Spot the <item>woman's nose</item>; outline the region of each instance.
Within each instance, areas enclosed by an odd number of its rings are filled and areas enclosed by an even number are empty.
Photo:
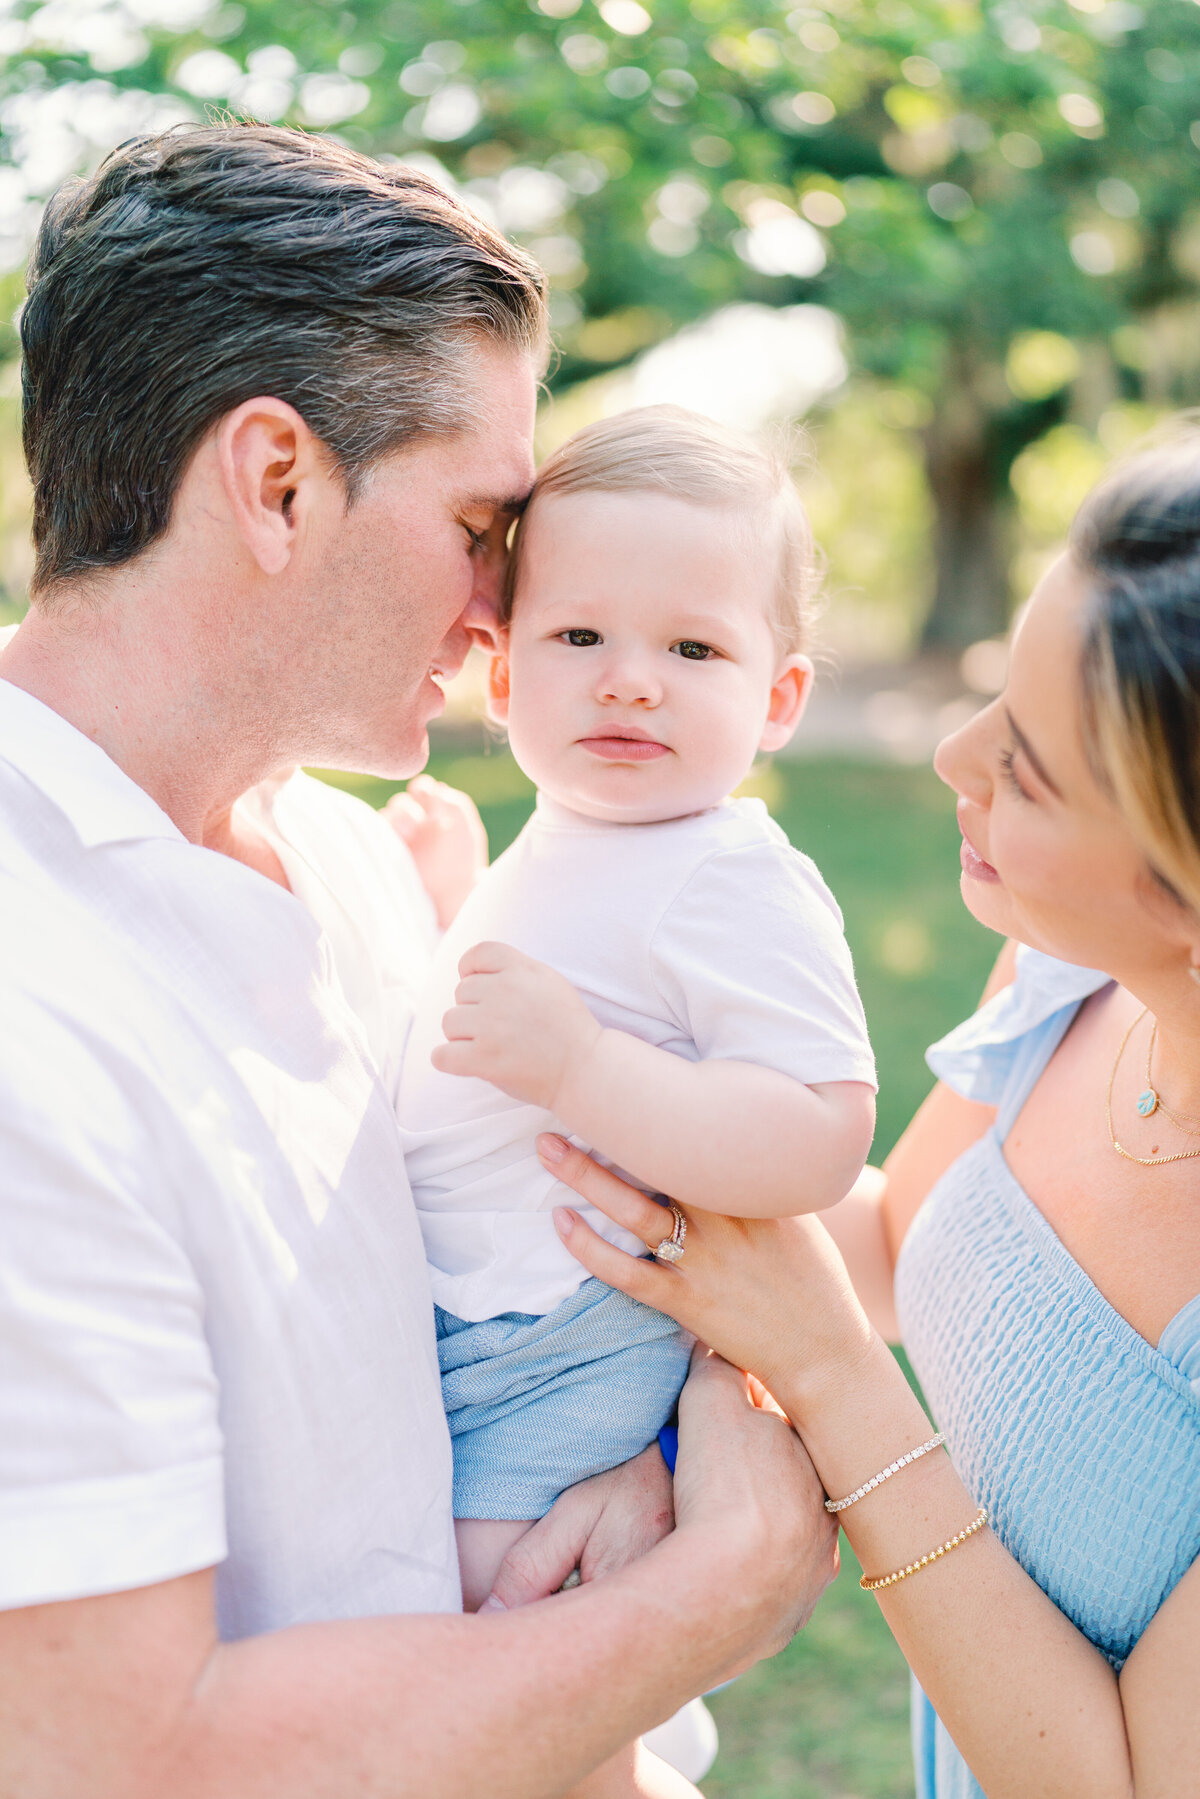
[[[933,757],[933,767],[940,779],[962,797],[983,807],[990,803],[993,782],[989,752],[995,733],[995,721],[997,702],[993,702],[938,744]]]

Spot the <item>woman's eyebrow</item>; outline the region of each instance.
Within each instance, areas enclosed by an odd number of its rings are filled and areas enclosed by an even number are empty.
[[[1018,726],[1010,711],[1006,707],[1006,718],[1014,740],[1040,780],[1057,798],[1062,799],[1061,792],[1046,770],[1027,738]]]

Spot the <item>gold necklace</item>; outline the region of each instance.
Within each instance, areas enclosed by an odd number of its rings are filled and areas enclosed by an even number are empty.
[[[1159,1110],[1189,1136],[1200,1136],[1200,1120],[1191,1115],[1182,1115],[1169,1108],[1155,1087],[1152,1078],[1152,1059],[1157,1037],[1158,1024],[1155,1019],[1148,1046],[1146,1068],[1146,1088],[1136,1101],[1136,1108],[1140,1116],[1149,1117]]]
[[[1117,1072],[1132,1033],[1148,1013],[1149,1008],[1145,1007],[1128,1028],[1123,1036],[1109,1080],[1106,1101],[1106,1120],[1113,1149],[1122,1157],[1141,1166],[1156,1167],[1200,1156],[1200,1148],[1183,1151],[1163,1156],[1139,1157],[1124,1148],[1117,1139],[1112,1120],[1112,1096]]]

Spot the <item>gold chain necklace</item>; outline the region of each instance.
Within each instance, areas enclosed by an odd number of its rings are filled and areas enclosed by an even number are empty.
[[[1140,1116],[1149,1117],[1159,1110],[1183,1131],[1193,1137],[1200,1136],[1200,1119],[1193,1116],[1180,1114],[1171,1109],[1162,1098],[1154,1085],[1152,1075],[1152,1057],[1157,1038],[1158,1024],[1156,1020],[1152,1029],[1148,1046],[1146,1066],[1146,1088],[1136,1101],[1136,1108]]]
[[[1112,1147],[1122,1157],[1141,1166],[1156,1167],[1200,1156],[1200,1147],[1163,1156],[1139,1157],[1125,1149],[1118,1140],[1112,1123],[1112,1096],[1116,1075],[1130,1038],[1150,1010],[1146,1006],[1128,1028],[1123,1036],[1109,1080],[1106,1101],[1106,1119]],[[1151,1107],[1143,1116],[1149,1116],[1155,1108]],[[1155,1093],[1156,1106],[1162,1106]]]

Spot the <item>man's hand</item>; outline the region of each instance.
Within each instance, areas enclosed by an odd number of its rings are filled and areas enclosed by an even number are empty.
[[[393,796],[382,813],[411,853],[423,884],[433,902],[441,930],[447,929],[488,863],[487,833],[475,804],[468,795],[425,774],[412,779],[404,792]]]
[[[555,1113],[557,1096],[565,1080],[576,1079],[603,1032],[574,987],[560,973],[500,942],[475,945],[460,961],[454,1008],[445,1015],[443,1026],[447,1041],[433,1050],[432,1064],[442,1072],[484,1078],[512,1097]]]
[[[602,1578],[641,1558],[674,1528],[672,1480],[656,1443],[628,1462],[584,1481],[563,1493],[548,1513],[523,1536],[505,1558],[483,1612],[517,1608],[553,1594],[577,1567],[584,1583]]]

